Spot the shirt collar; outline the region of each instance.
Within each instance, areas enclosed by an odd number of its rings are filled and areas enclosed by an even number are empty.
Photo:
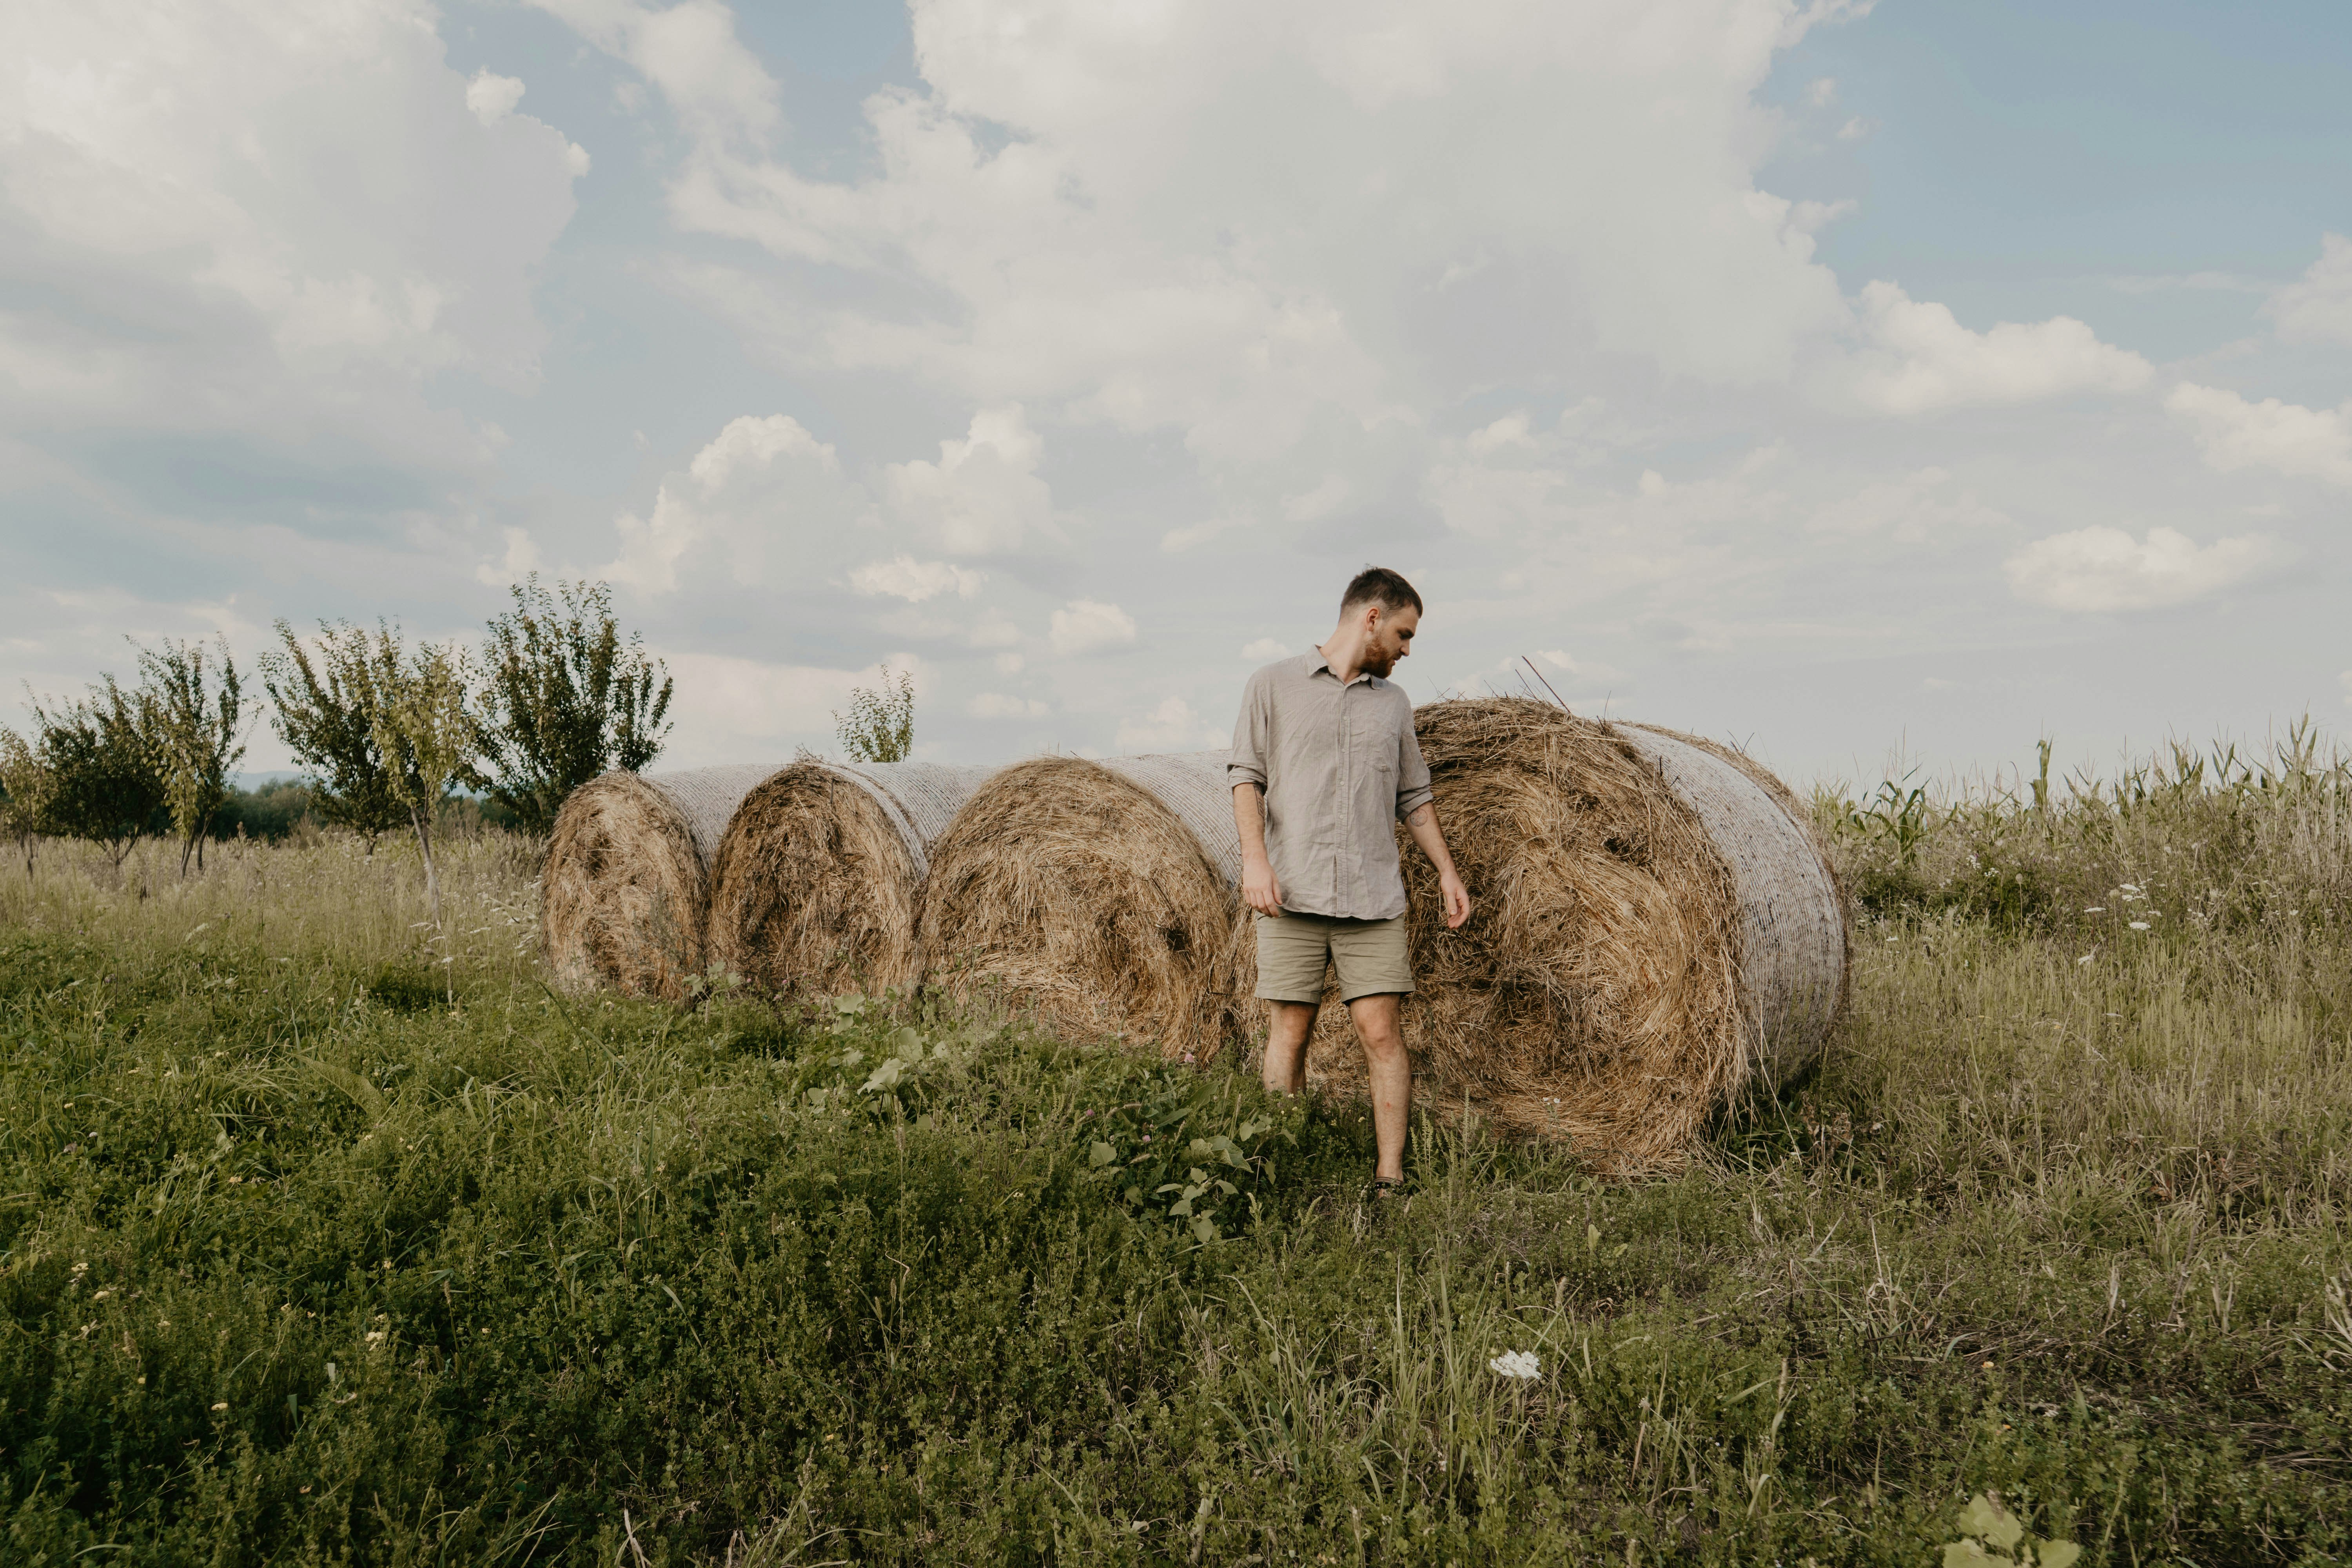
[[[1336,672],[1332,671],[1328,661],[1321,653],[1318,646],[1304,657],[1307,666],[1307,672],[1310,678],[1317,673],[1332,673],[1337,679]],[[1360,682],[1366,682],[1377,686],[1381,683],[1381,678],[1360,669],[1354,680],[1346,684],[1350,685]]]

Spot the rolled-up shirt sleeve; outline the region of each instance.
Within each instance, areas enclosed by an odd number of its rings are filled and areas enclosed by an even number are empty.
[[[1402,823],[1417,808],[1433,798],[1430,771],[1422,754],[1408,705],[1405,721],[1401,728],[1398,783],[1395,815]]]
[[[1271,690],[1263,670],[1247,682],[1234,729],[1228,762],[1228,789],[1252,783],[1264,790],[1268,779],[1267,760],[1270,748]]]

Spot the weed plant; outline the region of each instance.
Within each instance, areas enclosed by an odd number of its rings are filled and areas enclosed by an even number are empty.
[[[1902,835],[1870,827],[1871,805],[1823,799],[1860,910],[1852,1020],[1808,1079],[1737,1110],[1681,1176],[1630,1185],[1596,1181],[1573,1152],[1417,1126],[1409,1198],[1367,1199],[1371,1140],[1359,1108],[1269,1103],[1243,1072],[1163,1065],[914,997],[779,1006],[713,983],[687,1007],[551,995],[533,965],[530,846],[490,831],[448,847],[446,938],[431,940],[415,854],[328,838],[229,847],[184,884],[146,847],[123,868],[53,846],[0,883],[0,1550],[8,1563],[1903,1563],[2078,1544],[2083,1563],[2320,1563],[2352,1552],[2352,1246],[2347,1247],[2351,847],[2342,773],[2307,749],[2296,768],[2160,770],[2044,801],[1888,791]]]

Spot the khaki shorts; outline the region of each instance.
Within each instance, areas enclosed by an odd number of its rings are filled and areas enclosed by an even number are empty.
[[[1255,917],[1258,976],[1255,995],[1264,1000],[1312,1004],[1321,1000],[1328,963],[1336,966],[1342,1002],[1375,994],[1412,994],[1414,989],[1404,918],[1354,920],[1286,911],[1280,918]]]

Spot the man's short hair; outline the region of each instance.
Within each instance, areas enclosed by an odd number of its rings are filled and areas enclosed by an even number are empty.
[[[1391,616],[1409,607],[1418,614],[1425,614],[1421,596],[1407,580],[1395,571],[1381,567],[1368,567],[1351,579],[1344,592],[1340,610],[1343,616],[1354,606],[1366,604],[1377,605],[1386,616]]]

